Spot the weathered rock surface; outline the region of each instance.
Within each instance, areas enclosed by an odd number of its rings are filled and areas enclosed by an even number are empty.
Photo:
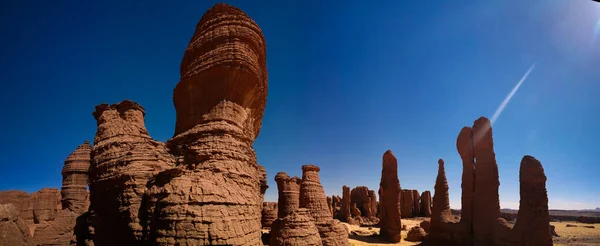
[[[7,204],[9,203],[13,205],[19,213],[21,219],[29,224],[33,224],[33,217],[34,205],[32,196],[34,193],[31,194],[31,195],[23,191],[10,190],[8,191],[0,191],[0,204]]]
[[[35,223],[37,224],[54,220],[57,216],[57,212],[61,210],[61,200],[60,191],[55,188],[44,188],[39,191],[32,194],[31,197],[33,200],[33,218]]]
[[[90,155],[92,147],[88,141],[86,141],[77,147],[66,159],[62,170],[62,178],[63,176],[61,192],[62,200],[61,199],[62,207],[77,214],[80,214],[88,210],[89,203],[88,198],[87,183],[88,185],[88,173],[90,165]]]
[[[239,9],[223,4],[217,4],[207,11],[201,19],[183,57],[181,65],[181,78],[174,91],[173,99],[176,111],[175,136],[167,142],[171,153],[177,158],[177,171],[166,171],[165,179],[154,183],[148,192],[149,201],[156,200],[156,206],[148,214],[152,216],[149,221],[150,240],[159,244],[187,244],[202,245],[215,244],[256,245],[261,244],[261,210],[266,182],[263,167],[258,164],[252,144],[259,133],[266,103],[267,89],[266,51],[264,38],[258,25]]]
[[[430,220],[428,219],[424,220],[418,225],[427,233],[429,233],[430,224],[431,224]]]
[[[261,223],[263,228],[267,227],[271,227],[272,222],[279,217],[277,216],[278,212],[278,206],[277,202],[264,202],[263,205],[262,212],[262,216]]]
[[[420,204],[419,199],[420,201],[420,195],[418,191],[419,190],[412,190],[413,194],[412,193],[413,207],[413,214],[412,212],[413,217],[419,217],[420,215]]]
[[[27,224],[21,219],[19,215],[20,213],[16,207],[11,203],[6,204],[0,204],[0,245],[5,246],[31,246],[35,245],[29,231]]]
[[[374,195],[374,191],[369,190],[366,186],[358,186],[351,190],[350,194],[351,200],[351,204],[356,204],[356,206],[359,210],[359,215],[364,217],[369,218],[374,216],[374,211],[372,211],[372,204],[370,192],[371,194],[371,191]],[[353,216],[357,216],[353,213],[352,214]]]
[[[457,149],[463,162],[462,195],[460,217],[453,216],[449,208],[448,193],[448,188],[442,161],[440,160],[433,201],[430,231],[424,243],[430,244],[461,245],[552,245],[551,230],[549,226],[548,200],[545,186],[546,178],[541,163],[531,156],[526,156],[522,159],[520,174],[521,198],[517,221],[513,227],[505,218],[514,219],[513,215],[506,214],[502,215],[499,208],[498,189],[499,185],[498,172],[493,146],[492,131],[490,121],[483,117],[475,121],[472,128],[464,127],[457,138]]]
[[[69,210],[63,210],[58,213],[56,218],[52,221],[41,223],[36,227],[34,237],[34,242],[38,245],[69,245],[74,236],[74,229],[76,222],[77,214]]]
[[[333,245],[349,245],[348,236],[348,228],[342,224],[337,220],[333,219],[327,205],[327,201],[324,190],[320,182],[320,178],[318,174],[320,167],[313,165],[302,165],[302,180],[300,190],[300,208],[307,208],[309,215],[313,218],[319,232],[322,242],[324,246]]]
[[[334,214],[333,205],[333,201],[331,196],[327,196],[327,201],[328,207],[332,215]]]
[[[407,234],[406,241],[416,242],[420,241],[424,241],[423,240],[427,234],[426,233],[424,229],[418,226],[415,226],[410,229]]]
[[[284,218],[277,219],[273,222],[269,246],[319,246],[323,245],[319,232],[310,215],[308,215],[308,210],[304,208],[300,208],[290,213]]]
[[[420,201],[420,207],[421,216],[426,217],[431,217],[431,192],[427,190],[421,194]]]
[[[491,123],[487,118],[482,117],[475,121],[472,129],[473,139],[473,152],[476,160],[475,177],[475,187],[473,205],[473,232],[475,243],[483,245],[492,245],[493,228],[496,220],[500,216],[499,192],[498,194],[499,184],[498,169],[493,148],[493,143]]]
[[[139,215],[143,194],[147,190],[146,183],[160,171],[173,165],[173,160],[168,154],[164,144],[151,138],[146,129],[144,121],[145,111],[138,103],[126,100],[112,105],[103,104],[97,106],[93,114],[97,122],[97,129],[91,156],[91,162],[89,171],[90,207],[95,216],[91,218],[95,231],[94,244],[99,245],[135,245],[141,243],[142,231]]]
[[[388,150],[383,154],[382,174],[379,193],[381,210],[380,211],[380,235],[387,240],[394,243],[400,242],[401,238],[401,190],[398,178],[398,166],[396,158],[390,150]]]
[[[413,208],[414,204],[413,199],[413,191],[411,190],[404,189],[401,193],[401,210],[402,218],[412,218],[413,216]]]
[[[341,208],[338,214],[337,218],[342,221],[346,222],[350,222],[351,212],[351,196],[350,189],[349,187],[344,185],[342,188]]]
[[[351,211],[351,215],[354,217],[361,217],[361,212],[358,208],[356,204],[357,203],[352,203]]]
[[[300,207],[300,189],[301,179],[297,177],[290,178],[285,172],[279,172],[275,177],[278,189],[278,218],[284,218],[291,213]]]
[[[377,209],[378,205],[376,193],[374,190],[369,190],[369,195],[371,204],[370,205],[371,212],[370,217],[377,217]]]

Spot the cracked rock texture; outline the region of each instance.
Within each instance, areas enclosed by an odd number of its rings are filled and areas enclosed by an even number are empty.
[[[258,25],[239,9],[225,4],[217,4],[207,11],[196,26],[196,30],[186,50],[181,63],[181,78],[174,91],[173,99],[176,111],[175,136],[167,142],[169,150],[176,160],[176,168],[161,173],[150,183],[147,195],[148,206],[146,216],[149,241],[159,245],[208,245],[219,244],[242,245],[261,245],[261,216],[264,193],[266,189],[266,171],[257,162],[252,145],[260,130],[267,96],[267,80],[265,40]]]
[[[0,204],[0,245],[5,246],[31,246],[35,245],[33,240],[30,234],[29,229],[26,223],[19,217],[20,213],[16,207],[11,203],[6,204]]]
[[[145,110],[138,103],[127,100],[112,105],[102,104],[97,106],[93,115],[97,122],[97,129],[91,154],[91,162],[89,171],[90,209],[94,213],[91,219],[95,232],[94,241],[95,245],[131,245],[140,244],[142,237],[142,227],[139,216],[140,208],[147,182],[160,171],[170,167],[173,162],[166,150],[165,144],[152,139],[149,135],[144,123]]]
[[[300,189],[301,179],[297,177],[290,178],[285,172],[280,172],[276,175],[275,179],[278,189],[278,218],[283,218],[292,212],[299,208],[300,200]]]
[[[398,166],[397,161],[391,150],[387,150],[383,156],[382,173],[379,192],[380,204],[380,235],[388,241],[394,243],[400,242],[401,238],[401,192],[400,183],[398,179]]]

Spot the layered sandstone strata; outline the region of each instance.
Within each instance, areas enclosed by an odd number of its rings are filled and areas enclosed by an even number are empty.
[[[320,178],[318,174],[320,167],[313,165],[303,165],[302,170],[303,172],[300,190],[300,207],[308,209],[309,215],[313,218],[318,230],[324,246],[333,245],[349,245],[348,238],[348,232],[347,227],[342,224],[337,220],[333,219],[327,205],[327,201],[324,190],[320,182]]]
[[[0,204],[0,245],[12,246],[13,245],[18,246],[31,246],[35,245],[33,240],[29,232],[29,229],[26,223],[21,219],[19,215],[20,213],[17,209],[11,202],[7,204]]]
[[[62,170],[62,174],[63,178],[61,192],[62,199],[61,201],[63,209],[67,209],[76,213],[80,214],[87,211],[89,205],[88,198],[87,183],[88,185],[88,173],[90,165],[90,155],[92,147],[88,141],[86,141],[77,147],[66,159]]]
[[[137,103],[127,100],[113,105],[102,104],[97,106],[93,115],[97,122],[97,129],[91,156],[91,163],[89,171],[90,207],[95,216],[91,218],[95,231],[94,241],[96,245],[135,245],[141,243],[142,233],[142,226],[139,219],[140,207],[147,183],[156,174],[172,165],[173,161],[168,154],[164,144],[151,138],[146,129],[144,120],[145,110]]]
[[[380,235],[390,242],[396,243],[401,241],[401,237],[401,191],[400,184],[398,178],[398,166],[396,158],[390,150],[387,150],[383,156],[382,173],[379,192],[380,208]]]
[[[284,172],[279,172],[275,177],[278,189],[278,218],[283,218],[292,212],[299,208],[300,200],[300,189],[301,179],[297,177],[290,177]]]
[[[289,214],[284,218],[277,219],[273,222],[269,246],[319,246],[323,245],[317,228],[312,217],[308,214],[308,210],[304,208],[297,209]]]
[[[168,170],[158,175],[148,192],[148,200],[151,205],[148,212],[148,236],[150,241],[159,245],[185,244],[200,245],[228,244],[233,245],[261,245],[261,212],[266,183],[264,168],[258,164],[252,145],[260,130],[267,96],[267,80],[265,40],[258,25],[239,9],[223,4],[217,4],[207,11],[201,19],[185,52],[181,65],[181,78],[174,91],[173,99],[176,111],[175,136],[166,143],[177,161],[175,170]]]
[[[263,205],[262,210],[262,214],[261,223],[263,228],[266,228],[271,227],[273,221],[278,218],[277,213],[278,215],[278,206],[277,202],[264,202]]]

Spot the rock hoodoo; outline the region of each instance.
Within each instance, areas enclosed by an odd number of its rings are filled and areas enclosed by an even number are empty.
[[[145,111],[139,104],[127,100],[113,105],[102,104],[97,106],[93,115],[97,122],[97,129],[91,155],[91,162],[89,171],[90,209],[94,215],[91,219],[95,232],[94,241],[95,245],[135,245],[140,243],[142,239],[142,227],[139,215],[143,196],[147,188],[147,182],[160,171],[168,168],[173,165],[173,160],[168,154],[164,144],[151,138],[146,129],[144,119]]]
[[[88,141],[85,141],[84,143],[78,146],[76,150],[69,155],[65,161],[62,173],[63,178],[61,191],[62,201],[61,199],[62,208],[72,211],[78,214],[80,214],[88,210],[89,203],[87,187],[88,181],[88,173],[90,165],[90,155],[92,147]]]
[[[300,208],[307,208],[310,216],[313,217],[324,246],[333,245],[348,245],[348,231],[346,227],[337,220],[334,220],[328,208],[324,189],[321,185],[318,173],[321,169],[317,166],[313,165],[302,165],[302,180],[300,190]]]
[[[498,189],[499,185],[498,169],[494,155],[491,122],[487,119],[482,117],[475,121],[472,128],[464,127],[459,134],[456,145],[463,163],[461,209],[460,221],[456,221],[449,208],[448,187],[444,170],[444,163],[440,159],[438,175],[436,182],[431,219],[430,231],[425,240],[428,244],[462,245],[553,245],[549,226],[548,199],[545,186],[546,178],[541,163],[531,156],[526,156],[522,159],[520,172],[521,196],[520,205],[517,222],[513,228],[501,215],[499,205]]]
[[[398,170],[397,161],[392,152],[389,150],[383,154],[382,174],[379,191],[380,203],[380,228],[380,235],[389,241],[395,243],[400,242],[401,238],[401,197],[401,190],[398,178]]]
[[[278,189],[278,218],[285,218],[289,214],[299,208],[300,202],[300,189],[301,179],[297,177],[290,178],[285,172],[280,172],[276,175],[275,179]]]

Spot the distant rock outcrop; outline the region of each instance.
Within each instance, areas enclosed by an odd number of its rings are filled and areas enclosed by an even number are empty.
[[[350,222],[351,214],[351,196],[350,189],[349,187],[344,185],[342,188],[341,208],[337,217],[340,220],[346,222]]]
[[[419,190],[412,190],[413,194],[412,193],[413,207],[413,214],[412,212],[413,217],[419,217],[420,215],[420,195],[418,191]]]
[[[19,215],[20,213],[17,209],[11,202],[7,204],[0,204],[0,245],[5,246],[31,246],[35,245],[33,240],[29,232],[29,229],[26,223],[21,219]]]
[[[358,186],[351,190],[350,195],[351,204],[355,204],[359,211],[358,215],[363,217],[370,218],[375,216],[375,210],[373,210],[373,204],[371,198],[371,194],[375,195],[374,191],[369,190],[366,186]],[[356,213],[352,213],[353,216],[358,216],[354,214]]]
[[[390,150],[387,150],[383,156],[382,173],[379,192],[380,204],[381,209],[380,210],[380,235],[390,242],[396,243],[401,241],[401,197],[401,190],[398,178],[398,167],[396,158]]]
[[[413,190],[404,189],[401,193],[401,210],[402,218],[412,218],[413,216],[414,201],[413,200]]]

